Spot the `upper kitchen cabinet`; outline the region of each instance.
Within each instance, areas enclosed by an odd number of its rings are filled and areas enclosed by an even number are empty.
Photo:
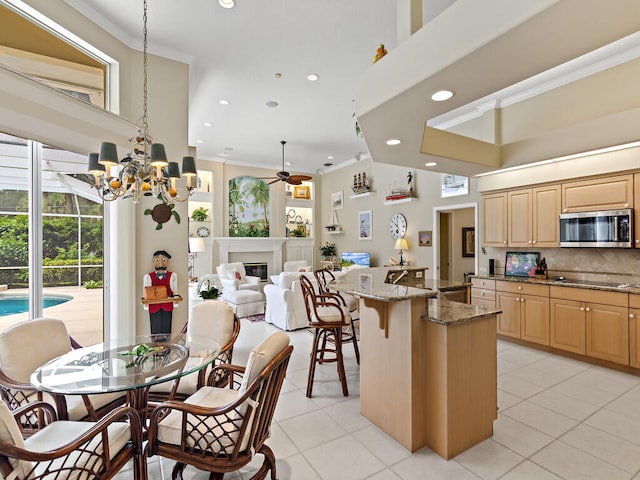
[[[634,197],[635,201],[634,210],[635,240],[635,247],[640,249],[640,173],[636,173],[634,176]]]
[[[566,183],[562,183],[562,213],[608,210],[627,208],[632,208],[633,204],[633,198],[634,178],[633,174],[624,175]]]
[[[507,193],[496,193],[492,194],[483,195],[483,245],[491,247],[507,247]]]
[[[505,194],[490,195],[484,196],[486,210],[490,215],[485,214],[485,245],[490,246],[529,247],[559,247],[559,224],[558,219],[560,211],[560,185],[549,185],[545,186],[510,191]],[[503,206],[500,201],[506,197],[506,212],[501,213],[506,220],[507,237],[505,241],[490,244],[486,242],[488,229],[493,238],[499,239],[497,228],[504,228],[499,223],[498,218],[494,218]]]

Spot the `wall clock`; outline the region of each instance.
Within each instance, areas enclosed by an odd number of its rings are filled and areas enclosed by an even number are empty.
[[[393,238],[396,239],[404,237],[405,233],[406,233],[407,223],[406,219],[404,215],[400,213],[396,213],[390,217],[389,227],[390,233]]]
[[[196,233],[197,233],[198,236],[204,238],[209,236],[210,235],[210,231],[209,228],[203,226],[198,228]]]

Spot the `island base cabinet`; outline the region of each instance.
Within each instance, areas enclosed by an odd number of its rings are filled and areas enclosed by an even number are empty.
[[[626,365],[629,365],[629,321],[627,308],[592,304],[587,304],[585,308],[586,314],[586,355]]]
[[[427,446],[447,460],[493,435],[493,422],[497,417],[496,315],[452,325],[444,325],[423,319],[425,312],[424,298],[389,302],[361,298],[360,303],[361,362],[360,371],[360,396],[361,414],[411,452]]]
[[[581,302],[562,299],[550,298],[550,346],[563,350],[584,355],[586,350],[586,330],[584,304]]]

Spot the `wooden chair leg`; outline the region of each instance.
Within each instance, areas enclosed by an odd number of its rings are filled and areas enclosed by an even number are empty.
[[[335,328],[334,331],[336,351],[337,362],[338,366],[338,373],[342,386],[342,391],[344,396],[349,396],[348,390],[346,376],[343,359],[342,348],[342,328]]]
[[[314,338],[310,358],[310,362],[308,378],[306,394],[307,398],[311,398],[312,394],[313,382],[315,371],[316,364],[318,360],[318,346],[320,339],[320,333],[321,333],[319,329],[314,329]]]
[[[351,326],[352,342],[353,342],[356,359],[358,366],[360,363],[360,357],[358,344],[355,327],[354,321],[352,318],[351,322]]]

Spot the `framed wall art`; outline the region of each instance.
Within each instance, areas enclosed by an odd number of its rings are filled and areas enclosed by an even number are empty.
[[[358,238],[361,240],[372,240],[372,213],[371,209],[366,211],[360,211],[358,214],[358,227],[359,231]]]
[[[462,228],[462,257],[475,257],[475,228],[471,227],[469,228]]]
[[[431,246],[432,246],[432,231],[419,231],[418,234],[418,246],[422,247]]]
[[[299,186],[294,186],[293,197],[293,198],[302,199],[310,199],[310,187],[308,186],[303,185]]]
[[[467,195],[469,192],[469,179],[468,177],[449,174],[441,174],[441,197],[443,198],[463,195]]]

